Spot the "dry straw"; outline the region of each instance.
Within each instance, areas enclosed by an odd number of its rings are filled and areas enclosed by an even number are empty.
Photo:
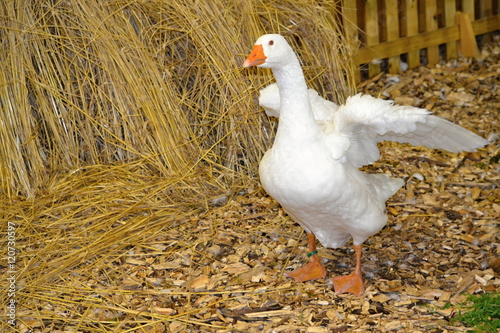
[[[99,308],[99,303],[80,281],[91,279],[96,271],[116,268],[111,264],[133,245],[147,244],[150,239],[168,230],[194,212],[209,208],[210,202],[256,186],[256,165],[271,143],[276,122],[266,118],[255,102],[258,90],[273,80],[268,70],[242,69],[241,65],[257,36],[267,32],[277,32],[286,36],[298,52],[311,87],[335,101],[341,101],[354,90],[347,48],[342,36],[338,1],[314,1],[294,0],[272,1],[243,0],[235,1],[103,1],[51,0],[29,1],[11,0],[0,3],[0,170],[3,219],[17,224],[18,308],[19,318],[49,321],[57,316],[58,321],[86,331],[108,331],[117,323],[87,325],[90,319],[85,311],[77,321],[47,308],[47,304],[73,311],[76,307]],[[111,285],[108,294],[121,292]],[[132,313],[132,309],[121,308],[121,312]]]
[[[90,165],[142,161],[164,176],[183,174],[187,176],[201,164],[209,164],[223,174],[225,184],[234,183],[234,170],[247,174],[254,172],[256,163],[269,144],[270,139],[261,129],[267,123],[255,102],[256,89],[271,81],[271,76],[242,69],[240,65],[256,37],[265,32],[280,32],[288,37],[300,54],[309,83],[324,95],[337,100],[344,97],[349,86],[349,67],[342,54],[346,52],[338,27],[338,3],[331,1],[279,1],[275,2],[239,1],[216,3],[200,1],[170,1],[86,2],[66,0],[29,2],[9,1],[1,6],[2,73],[0,79],[1,117],[2,191],[33,196],[53,177]]]

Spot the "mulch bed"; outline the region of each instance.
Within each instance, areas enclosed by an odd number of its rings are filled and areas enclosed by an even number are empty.
[[[79,281],[91,289],[99,306],[79,309],[93,324],[65,326],[64,331],[96,331],[120,324],[120,331],[163,332],[456,332],[468,330],[461,323],[451,321],[469,293],[491,292],[500,290],[500,272],[498,222],[500,212],[499,115],[500,47],[498,42],[487,44],[480,60],[451,61],[431,69],[424,67],[398,75],[383,75],[362,84],[361,91],[383,98],[395,99],[397,103],[424,107],[491,140],[493,144],[475,153],[453,154],[442,151],[391,143],[381,143],[382,157],[376,164],[365,168],[366,172],[388,173],[406,180],[406,185],[387,202],[389,222],[383,230],[366,241],[363,256],[363,267],[366,292],[362,297],[335,294],[328,278],[300,284],[283,275],[307,262],[307,246],[304,231],[286,216],[277,203],[257,187],[234,196],[230,201],[194,215],[183,217],[163,230],[151,242],[131,247],[121,258],[108,258],[110,269],[99,271],[87,281]],[[354,254],[350,245],[334,250],[318,247],[330,277],[351,273],[354,266]],[[63,331],[56,323],[34,319],[30,326],[36,331],[50,332]]]

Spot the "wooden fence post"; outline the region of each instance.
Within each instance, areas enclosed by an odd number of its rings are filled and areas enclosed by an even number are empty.
[[[379,29],[378,8],[377,0],[366,0],[365,5],[365,20],[366,42],[367,46],[376,45],[380,43],[379,33]],[[372,77],[381,72],[381,68],[380,63],[376,63],[370,62],[368,65],[368,73],[369,77]]]
[[[405,0],[406,33],[406,37],[416,35],[419,33],[418,7],[418,0]],[[417,51],[412,51],[408,52],[408,58],[407,60],[408,64],[408,68],[414,68],[420,66],[420,50],[415,50]]]
[[[425,11],[426,31],[435,31],[438,29],[437,16],[437,5],[436,0],[425,0]],[[439,45],[429,46],[427,49],[427,64],[433,66],[439,62]]]
[[[474,0],[462,0],[462,12],[470,15],[470,16],[473,20],[475,16],[475,9]]]
[[[457,12],[457,19],[459,27],[460,41],[460,51],[463,57],[475,57],[479,56],[479,52],[471,22],[469,14],[465,13]]]
[[[446,0],[444,4],[444,19],[445,27],[450,27],[456,25],[456,4],[455,0]],[[457,41],[453,41],[446,44],[446,61],[457,57]]]
[[[354,1],[350,1],[344,0],[341,4],[344,29],[345,29],[346,40],[349,44],[349,48],[354,55],[357,52],[359,47],[358,29],[357,14],[357,10],[356,5]],[[356,67],[354,73],[354,77],[356,84],[361,82],[361,75],[359,67]]]
[[[400,38],[399,29],[399,21],[398,0],[386,0],[385,10],[386,12],[386,20],[385,22],[387,30],[387,41],[391,41],[396,40]],[[389,73],[395,74],[400,72],[400,55],[389,57],[388,62],[389,68]]]

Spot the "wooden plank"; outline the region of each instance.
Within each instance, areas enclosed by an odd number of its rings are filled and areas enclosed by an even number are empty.
[[[418,15],[418,4],[417,0],[405,0],[406,34],[406,36],[413,36],[419,34]],[[420,66],[420,50],[408,52],[408,60],[407,58],[409,68],[414,68]],[[453,25],[455,22],[453,20]]]
[[[438,29],[437,16],[437,5],[436,0],[425,0],[426,30],[428,32],[435,31]],[[431,46],[427,47],[427,64],[433,66],[439,62],[439,46],[437,45],[435,46]]]
[[[484,18],[493,15],[493,0],[483,0],[479,2],[479,18]]]
[[[353,54],[357,53],[359,45],[358,31],[357,18],[357,13],[356,2],[352,1],[344,0],[342,2],[342,13],[345,35],[349,47]],[[356,83],[361,82],[361,73],[359,68],[355,68],[354,77]]]
[[[491,32],[498,30],[500,30],[500,15],[495,15],[497,16],[492,16],[476,20],[472,22],[472,27],[474,31],[475,35],[479,35]]]
[[[457,14],[459,26],[460,38],[460,51],[462,54],[462,56],[469,57],[475,57],[479,56],[479,52],[475,37],[475,34],[471,23],[469,13],[462,13],[458,12]]]
[[[470,19],[473,21],[475,17],[475,13],[474,0],[462,0],[462,12],[468,14],[469,14]]]
[[[399,29],[398,0],[386,0],[385,6],[386,16],[387,37],[387,41],[391,41],[396,40],[400,38]],[[389,57],[388,62],[389,67],[388,69],[389,73],[395,74],[400,72],[400,54]]]
[[[377,0],[366,0],[365,5],[365,23],[366,39],[366,43],[368,47],[379,44],[379,32],[378,11],[378,7]],[[381,72],[381,68],[380,63],[376,63],[370,62],[368,65],[368,70],[370,78]]]
[[[368,63],[374,59],[383,59],[396,54],[401,54],[425,48],[431,45],[438,45],[460,40],[459,28],[457,24],[453,26],[439,29],[433,32],[428,32],[413,36],[401,38],[395,41],[387,42],[372,46],[369,48],[361,48],[354,56],[354,61],[355,65]],[[500,15],[493,16],[475,21],[471,24],[476,35],[492,32],[500,29]]]
[[[444,6],[444,21],[445,27],[450,27],[456,24],[456,1],[445,1]],[[446,60],[451,60],[449,59],[457,58],[457,41],[453,41],[446,44]]]
[[[493,1],[495,0],[481,0],[483,1],[479,1],[477,9],[478,9],[478,13],[477,11],[476,16],[478,18],[484,18],[490,16],[492,16],[494,12],[494,7]],[[488,43],[492,42],[492,35],[485,35],[487,36],[483,36],[482,43]]]
[[[355,3],[351,2],[347,5],[348,0],[344,0],[342,7],[342,14],[344,22],[344,29],[346,34],[346,38],[352,49],[356,49],[359,47],[359,43],[357,23],[357,8],[355,7]]]

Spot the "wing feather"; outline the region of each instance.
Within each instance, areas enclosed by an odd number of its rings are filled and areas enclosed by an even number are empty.
[[[472,151],[488,144],[488,141],[464,128],[442,118],[432,115],[429,110],[408,106],[394,105],[392,101],[375,98],[369,95],[358,94],[348,98],[344,105],[339,106],[320,97],[314,89],[308,89],[309,97],[312,109],[316,120],[323,130],[329,148],[333,157],[344,162],[349,162],[358,167],[372,163],[378,160],[380,153],[376,143],[383,141],[390,141],[447,150],[451,152]],[[279,108],[280,102],[277,84],[271,84],[261,91],[259,102],[269,116],[279,117]]]
[[[334,136],[348,137],[351,144],[343,151],[345,159],[358,166],[370,164],[376,161],[379,157],[379,151],[376,143],[383,141],[393,141],[401,143],[409,143],[416,146],[425,146],[429,148],[442,149],[457,153],[461,151],[474,151],[490,142],[464,128],[442,118],[432,115],[429,110],[408,106],[394,105],[392,101],[378,99],[368,95],[358,94],[348,99],[345,105],[340,107],[334,118]],[[343,152],[335,151],[333,156],[337,156]]]

